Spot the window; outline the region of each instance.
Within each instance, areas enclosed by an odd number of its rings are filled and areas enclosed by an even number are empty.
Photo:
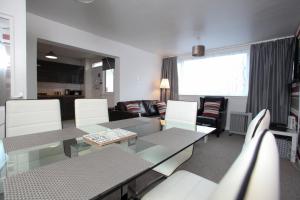
[[[247,96],[248,92],[249,69],[248,58],[248,52],[239,52],[239,53],[215,56],[206,57],[197,59],[184,59],[178,62],[179,93],[181,95],[210,95],[233,96]]]
[[[110,70],[106,70],[105,73],[105,92],[113,92],[113,88],[114,76],[114,69],[108,69]]]
[[[103,62],[101,61],[99,62],[97,62],[92,64],[92,68],[96,68],[101,67],[103,66]]]
[[[10,20],[6,18],[0,16],[0,106],[6,105],[5,104],[6,100],[10,98],[11,96],[11,83],[12,59],[11,55],[12,43],[11,39]]]

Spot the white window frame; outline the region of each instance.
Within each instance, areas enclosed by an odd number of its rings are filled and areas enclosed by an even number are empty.
[[[247,55],[247,68],[249,71],[248,73],[249,75],[248,79],[250,79],[250,49],[250,45],[242,45],[240,46],[224,48],[221,48],[208,50],[205,52],[205,56],[201,57],[194,57],[190,54],[186,54],[184,55],[178,56],[177,61],[178,66],[186,60],[195,60],[208,58],[221,56],[232,55],[243,53],[246,53]],[[208,94],[180,94],[179,92],[179,96],[204,96]],[[243,96],[239,95],[226,95],[226,97],[231,97],[229,96],[236,97],[245,97],[248,95]],[[180,81],[180,77],[178,77],[178,81]],[[215,94],[215,96],[219,96],[219,94]],[[248,86],[248,91],[249,89],[249,84]]]

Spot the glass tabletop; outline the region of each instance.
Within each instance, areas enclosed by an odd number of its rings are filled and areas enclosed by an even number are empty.
[[[1,140],[0,147],[0,167],[2,167],[0,171],[0,193],[3,193],[3,180],[7,177],[43,166],[67,159],[71,159],[71,158],[85,155],[96,151],[100,151],[103,147],[93,145],[86,143],[82,137],[74,137],[74,138],[31,147],[9,152],[6,153]],[[201,132],[200,127],[191,124],[175,122],[166,122],[156,118],[150,119],[139,119],[147,122],[142,124],[126,127],[122,127],[122,129],[137,133],[137,137],[111,144],[118,147],[127,152],[135,155],[151,163],[155,166],[168,158],[175,153],[174,151],[164,146],[145,141],[143,140],[143,136],[151,135],[165,129],[176,127],[178,128]],[[89,126],[81,127],[80,129],[88,134],[95,133],[106,130],[111,130],[101,125],[91,125]],[[208,132],[212,130],[203,130],[202,131]]]

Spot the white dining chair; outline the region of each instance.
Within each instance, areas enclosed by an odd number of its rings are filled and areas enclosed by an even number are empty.
[[[75,123],[77,128],[78,128],[89,125],[93,125],[102,123],[109,122],[108,111],[108,106],[107,99],[76,99],[75,102]]]
[[[243,150],[255,135],[256,133],[261,132],[262,132],[262,130],[268,129],[270,124],[270,113],[268,109],[264,109],[260,111],[250,123],[248,127],[247,132],[246,134],[244,143],[243,148]]]
[[[167,106],[165,118],[165,126],[167,129],[173,127],[191,130],[196,132],[196,126],[197,106],[197,102],[175,101],[171,101],[170,99],[167,103]],[[170,176],[180,165],[191,157],[193,152],[193,146],[191,146],[179,153],[170,159],[166,161],[154,169],[154,171],[156,171],[166,176]]]
[[[55,100],[10,100],[6,102],[6,107],[5,136],[7,137],[11,137],[31,134],[44,132],[58,130],[62,129],[61,116],[60,108],[60,104],[59,100],[53,99]]]
[[[219,184],[213,182],[207,179],[186,171],[178,171],[143,196],[142,200],[204,200],[208,199],[213,200],[218,200],[222,199],[231,200],[241,199],[248,200],[264,200],[266,199],[279,200],[280,196],[279,177],[279,155],[275,139],[273,135],[270,131],[265,130],[259,134],[256,134],[246,147],[240,154],[222,179]]]

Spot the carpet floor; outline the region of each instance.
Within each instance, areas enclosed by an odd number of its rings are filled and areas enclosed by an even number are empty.
[[[204,143],[203,141],[198,142],[194,147],[193,157],[179,167],[178,170],[186,170],[218,183],[230,167],[241,151],[244,140],[244,136],[238,135],[229,135],[226,131],[218,138],[213,135],[209,136],[208,143]],[[289,160],[281,159],[280,162],[280,172],[281,194],[281,200],[300,200],[300,170],[297,164],[292,164]],[[138,190],[144,187],[146,183],[158,177],[160,175],[153,171],[139,178],[136,183]],[[108,200],[119,199],[120,197],[120,191],[118,191],[106,198]]]

